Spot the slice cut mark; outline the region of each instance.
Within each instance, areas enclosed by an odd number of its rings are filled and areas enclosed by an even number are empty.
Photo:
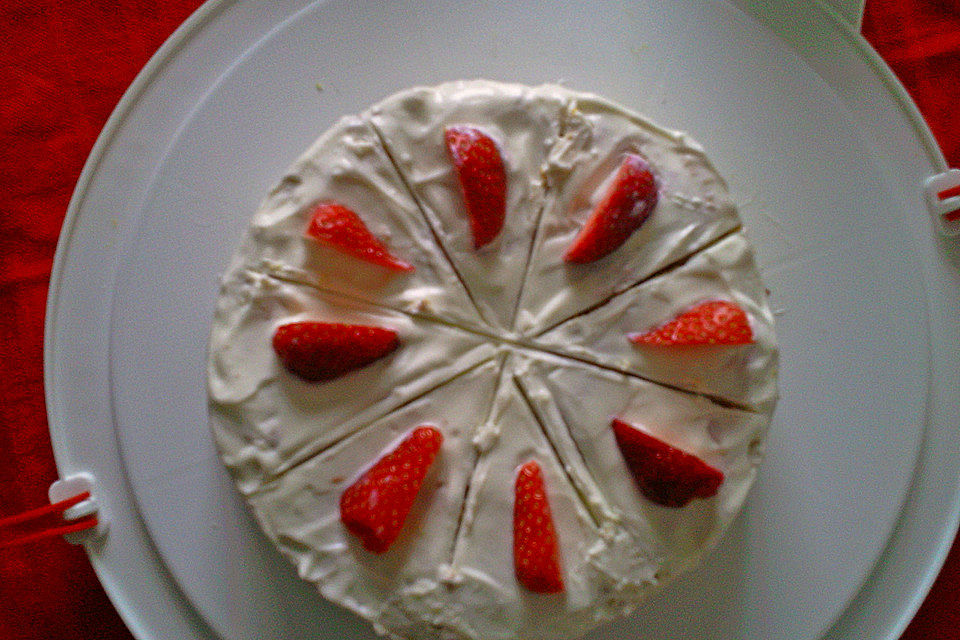
[[[395,413],[403,413],[411,406],[422,402],[424,398],[444,392],[447,386],[460,384],[462,380],[482,375],[484,370],[496,365],[496,359],[491,356],[457,372],[433,386],[405,399],[397,405],[384,408],[378,407],[378,412],[372,411],[359,415],[355,419],[342,424],[333,429],[337,434],[336,438],[318,448],[307,448],[300,451],[279,468],[277,472],[266,480],[261,487],[250,493],[253,495],[275,483],[286,474],[312,461],[331,449],[338,447],[345,441],[355,437]]]
[[[540,344],[535,343],[530,345],[516,343],[516,347],[518,351],[527,355],[554,358],[560,361],[566,361],[574,365],[580,365],[594,368],[600,371],[606,371],[670,389],[687,395],[702,397],[719,405],[750,412],[760,412],[759,410],[706,393],[696,391],[646,377],[616,364],[608,364]]]
[[[510,332],[516,332],[518,318],[525,289],[530,275],[530,271],[533,252],[536,245],[538,236],[540,232],[540,224],[546,205],[544,201],[538,209],[523,267],[523,274],[520,286],[514,305],[509,326]],[[549,196],[550,186],[546,183],[545,188],[544,200]]]
[[[599,494],[592,479],[588,474],[584,473],[583,465],[575,451],[571,451],[571,447],[575,448],[575,444],[562,433],[550,428],[539,410],[543,408],[535,404],[519,376],[513,374],[512,381],[520,397],[542,433],[545,441],[549,445],[554,458],[560,463],[570,485],[574,488],[583,508],[590,516],[594,525],[599,528],[602,521],[608,518],[602,507],[602,502],[598,500]]]
[[[340,120],[303,154],[258,209],[230,269],[245,268],[373,302],[380,302],[401,309],[418,309],[426,315],[438,315],[458,323],[476,325],[483,323],[469,297],[436,245],[420,212],[373,129],[359,117],[349,116]],[[369,242],[364,243],[364,257],[352,254],[330,237],[323,243],[310,236],[311,218],[317,207],[329,202],[354,212],[371,236],[388,251],[370,253]],[[359,249],[355,226],[339,224],[335,231],[353,238],[346,248]],[[390,255],[403,260],[389,260]]]
[[[755,266],[751,249],[743,235],[738,232],[697,254],[680,266],[621,294],[595,310],[567,321],[535,339],[541,348],[679,389],[684,389],[732,405],[762,412],[769,412],[776,400],[776,373],[777,355],[772,316],[766,303],[766,293]],[[728,345],[696,345],[679,348],[631,344],[628,335],[661,327],[684,312],[703,303],[718,301],[733,303],[746,313],[753,336],[752,343]]]
[[[366,305],[372,308],[398,313],[419,321],[441,325],[475,335],[489,337],[493,337],[497,335],[485,329],[485,325],[460,321],[447,317],[427,313],[417,308],[403,308],[379,302],[371,302],[361,297],[341,293],[335,290],[300,280],[287,274],[277,273],[266,273],[270,278],[293,285],[308,287],[314,289],[320,294],[340,298],[354,304]]]
[[[622,287],[616,289],[602,299],[589,306],[584,308],[569,316],[556,321],[552,324],[533,333],[531,337],[537,338],[568,322],[597,310],[615,301],[622,296],[634,290],[649,281],[680,268],[700,254],[719,244],[731,236],[741,232],[743,227],[737,226],[707,243],[696,251],[692,252],[665,266]]]
[[[492,362],[497,368],[496,380],[483,420],[477,424],[471,434],[470,440],[473,445],[471,456],[473,462],[470,475],[463,489],[461,505],[456,521],[455,532],[448,550],[447,561],[441,568],[441,572],[449,571],[454,565],[457,552],[457,545],[461,539],[465,520],[471,516],[470,501],[477,472],[479,456],[483,449],[483,433],[485,428],[490,425],[497,397],[504,382],[506,371],[505,362],[509,358],[509,354],[503,354]]]
[[[476,452],[476,461],[472,475],[465,489],[462,509],[457,521],[457,531],[450,556],[450,567],[455,566],[458,550],[458,546],[463,538],[465,523],[472,522],[476,499],[475,490],[475,483],[479,483],[480,460],[495,443],[499,435],[501,427],[498,422],[500,407],[500,399],[505,392],[505,388],[509,383],[509,375],[510,369],[507,365],[512,359],[511,354],[503,354],[497,360],[499,367],[494,393],[492,396],[483,421],[479,423],[470,437]]]

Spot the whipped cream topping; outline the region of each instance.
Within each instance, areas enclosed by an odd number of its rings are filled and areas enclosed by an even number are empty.
[[[754,479],[776,395],[776,344],[766,295],[724,184],[695,143],[602,99],[551,85],[532,88],[480,80],[402,91],[356,117],[344,117],[304,154],[262,204],[224,277],[211,332],[208,380],[212,429],[225,464],[271,541],[324,596],[369,620],[377,631],[397,639],[566,639],[634,611],[646,595],[699,562],[737,514]],[[383,555],[367,552],[339,521],[341,493],[411,430],[426,423],[440,429],[444,442],[395,544]],[[335,380],[310,384],[282,367],[270,346],[276,327],[299,319],[380,326],[398,331],[401,347],[385,357]],[[624,152],[639,152],[652,164],[661,198],[649,218],[620,249],[590,265],[566,265],[561,256],[597,202]],[[677,509],[656,505],[640,494],[609,427],[613,416],[702,459],[726,475],[717,495]],[[550,596],[528,592],[514,576],[512,538],[513,484],[517,467],[532,458],[541,465],[558,539],[565,591]],[[507,215],[501,235],[480,250],[474,250],[462,194],[442,136],[451,125],[476,126],[496,141],[508,174]],[[625,334],[649,330],[706,298],[730,300],[745,310],[756,339],[752,345],[657,350],[632,346]],[[388,272],[305,238],[313,205],[332,200],[353,209],[392,253],[416,266],[412,273]]]

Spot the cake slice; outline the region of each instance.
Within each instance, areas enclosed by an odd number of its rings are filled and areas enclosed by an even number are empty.
[[[634,285],[667,266],[686,257],[741,225],[724,183],[698,145],[683,134],[663,129],[643,118],[599,97],[578,93],[573,96],[563,119],[562,134],[552,148],[548,161],[546,205],[538,229],[515,328],[527,335],[545,330]],[[614,191],[631,164],[638,164],[652,172],[656,193],[634,193],[633,209]],[[613,203],[624,206],[622,217],[598,210]],[[605,236],[595,225],[612,217],[614,225]],[[615,240],[613,247],[584,247],[588,235],[593,243]],[[632,191],[646,184],[633,182]]]
[[[549,150],[556,141],[568,92],[559,87],[528,87],[484,81],[460,81],[427,88],[414,88],[392,96],[369,110],[370,121],[381,135],[390,154],[422,208],[451,261],[488,324],[501,330],[511,330],[535,229],[543,204],[544,186],[542,176]],[[484,232],[478,237],[473,223],[477,213],[468,208],[475,183],[484,184],[496,178],[496,161],[487,161],[491,144],[498,153],[505,179],[505,208],[501,227],[483,221]],[[468,136],[474,138],[481,136],[490,142],[473,144],[483,156],[475,170],[493,174],[464,182],[465,172],[458,171],[458,142]]]
[[[695,566],[706,552],[713,547],[738,512],[753,481],[761,456],[761,445],[770,417],[719,405],[703,397],[679,391],[586,364],[556,361],[545,357],[531,361],[526,381],[539,415],[550,429],[569,434],[591,477],[603,480],[597,483],[605,504],[629,533],[650,548],[657,549],[661,562],[657,578],[663,581]],[[723,474],[713,495],[690,498],[684,505],[663,506],[663,501],[645,491],[656,474],[671,474],[674,482],[687,471],[683,468],[655,469],[656,455],[644,461],[644,468],[635,467],[636,460],[618,436],[615,419],[621,429],[635,429]]]
[[[656,563],[646,550],[612,522],[599,522],[592,514],[568,475],[512,375],[505,375],[492,414],[475,438],[482,451],[471,484],[447,584],[448,591],[441,617],[437,621],[441,629],[458,638],[497,638],[501,640],[576,637],[605,621],[624,615],[652,584]],[[517,574],[513,532],[517,474],[521,466],[533,462],[541,471],[558,544],[558,560],[563,587],[559,593],[538,593],[525,586]],[[506,371],[513,371],[517,363],[509,363]]]
[[[777,397],[777,354],[772,315],[766,301],[766,291],[758,275],[749,243],[741,233],[735,233],[697,254],[678,267],[619,294],[594,310],[571,319],[535,339],[537,343],[549,349],[681,389],[701,393],[738,406],[765,412],[771,412]],[[749,326],[750,340],[744,344],[670,344],[664,338],[643,341],[642,336],[648,336],[702,305],[719,302],[742,311]],[[737,320],[736,330],[742,330],[741,320]],[[674,322],[674,334],[682,333]]]
[[[437,616],[437,591],[445,589],[439,579],[450,561],[466,488],[477,456],[470,438],[488,413],[498,375],[498,363],[489,361],[409,403],[295,467],[247,498],[265,532],[295,565],[301,577],[315,584],[325,597],[356,612],[382,630],[400,637],[421,637],[431,618]],[[386,453],[394,450],[413,430],[426,426],[442,434],[442,443],[427,472],[396,540],[382,553],[371,552],[345,527],[341,513],[341,499],[348,488]],[[393,505],[383,504],[383,511],[389,511]]]
[[[261,204],[234,259],[233,268],[245,267],[284,279],[412,313],[474,327],[480,323],[478,312],[434,239],[425,220],[390,161],[373,129],[357,116],[346,116],[334,125],[299,158]]]
[[[213,431],[224,462],[233,473],[242,492],[250,492],[286,468],[496,354],[496,348],[465,332],[386,309],[323,293],[307,286],[293,284],[256,272],[241,270],[230,273],[224,280],[215,315],[211,335],[208,381]],[[399,344],[393,350],[365,365],[328,380],[310,381],[286,367],[274,349],[273,340],[278,328],[298,321],[330,322],[342,325],[381,328],[395,333]]]

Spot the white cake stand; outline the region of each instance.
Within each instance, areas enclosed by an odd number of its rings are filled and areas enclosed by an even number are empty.
[[[957,241],[938,237],[920,194],[923,179],[947,169],[926,127],[898,83],[843,16],[857,18],[860,2],[838,0],[838,13],[811,1],[670,2],[654,0],[587,7],[529,2],[480,2],[467,7],[415,0],[381,3],[227,0],[208,3],[175,34],[139,76],[108,123],[80,179],[61,238],[50,296],[46,349],[46,378],[51,430],[61,475],[91,471],[113,527],[107,537],[88,551],[105,588],[138,639],[371,638],[368,627],[316,596],[260,534],[217,459],[206,424],[203,356],[218,276],[260,198],[297,154],[335,120],[406,86],[475,77],[522,82],[563,81],[573,88],[594,91],[642,111],[667,127],[686,129],[704,145],[739,200],[777,311],[782,350],[782,395],[768,445],[768,457],[744,513],[702,570],[674,584],[634,619],[603,629],[593,638],[808,639],[896,638],[926,593],[956,532],[960,486],[960,256]]]

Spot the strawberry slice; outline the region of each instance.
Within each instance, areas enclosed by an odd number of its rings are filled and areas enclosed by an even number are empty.
[[[565,262],[582,264],[593,262],[611,253],[624,243],[635,230],[640,227],[654,209],[659,199],[657,184],[649,165],[642,157],[636,154],[626,154],[610,186],[564,255]]]
[[[501,155],[496,144],[488,135],[473,127],[461,125],[448,127],[445,131],[444,138],[450,157],[456,171],[470,220],[474,248],[478,249],[490,243],[500,232],[504,224],[506,207],[506,175]]]
[[[534,593],[557,593],[565,590],[559,562],[558,542],[548,502],[541,468],[536,461],[528,461],[519,468],[515,483],[514,522],[514,563],[517,580],[525,587]]]
[[[642,494],[650,500],[662,506],[678,508],[686,505],[694,498],[708,498],[715,495],[724,479],[723,473],[695,456],[674,447],[615,417],[611,425],[622,455]]]
[[[433,426],[421,426],[410,432],[398,446],[379,460],[342,494],[340,502],[340,517],[347,530],[357,537],[368,551],[379,554],[388,550],[398,536],[409,513],[426,475],[442,444],[443,435]]]
[[[321,243],[362,260],[396,271],[414,271],[413,265],[397,258],[371,233],[356,213],[343,205],[333,202],[324,202],[317,205],[312,213],[307,235]]]
[[[308,381],[320,381],[332,379],[364,366],[388,354],[398,347],[399,340],[396,332],[390,329],[371,326],[339,324],[314,321],[303,321],[283,325],[277,328],[272,339],[273,349],[285,367],[294,374]]]
[[[682,313],[674,319],[655,329],[644,333],[629,334],[628,339],[636,345],[672,346],[701,345],[741,345],[753,343],[753,334],[746,313],[734,303],[719,300],[701,303]]]

